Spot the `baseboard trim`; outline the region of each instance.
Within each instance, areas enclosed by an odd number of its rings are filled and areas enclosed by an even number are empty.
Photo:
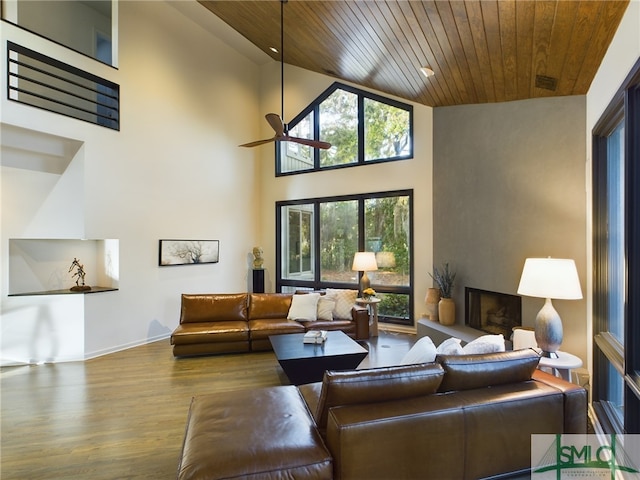
[[[91,359],[118,352],[143,345],[163,340],[169,339],[171,334],[169,333],[159,335],[121,345],[116,346],[92,352],[85,353],[84,359],[85,361]]]

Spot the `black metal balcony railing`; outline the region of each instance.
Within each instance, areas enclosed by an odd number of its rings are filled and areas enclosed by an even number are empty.
[[[7,99],[113,129],[119,131],[119,85],[34,51],[11,42],[7,42]]]

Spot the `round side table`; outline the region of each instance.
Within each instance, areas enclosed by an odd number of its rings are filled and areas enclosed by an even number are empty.
[[[541,357],[538,368],[551,370],[555,375],[564,379],[564,380],[571,381],[571,370],[582,367],[582,360],[578,357],[567,352],[557,351],[558,358]]]
[[[360,305],[366,305],[369,311],[370,321],[370,336],[378,336],[378,303],[382,300],[374,297],[369,299],[359,298],[356,299],[356,303]]]

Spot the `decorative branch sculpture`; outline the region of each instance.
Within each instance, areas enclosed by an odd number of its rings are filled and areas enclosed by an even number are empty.
[[[82,291],[91,290],[90,286],[85,285],[85,278],[86,272],[84,271],[84,267],[77,258],[74,257],[74,259],[68,271],[69,273],[76,267],[76,272],[72,276],[72,278],[76,277],[76,285],[70,288],[73,291]]]

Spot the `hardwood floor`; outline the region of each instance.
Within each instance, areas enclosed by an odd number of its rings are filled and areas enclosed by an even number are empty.
[[[3,480],[104,479],[149,479],[158,480],[175,478],[191,396],[237,389],[279,385],[287,381],[272,352],[254,353],[174,359],[168,339],[83,362],[2,368],[0,375],[1,409],[1,427],[0,476]],[[397,364],[415,340],[414,336],[381,331],[380,336],[367,342],[370,353],[359,368]]]

